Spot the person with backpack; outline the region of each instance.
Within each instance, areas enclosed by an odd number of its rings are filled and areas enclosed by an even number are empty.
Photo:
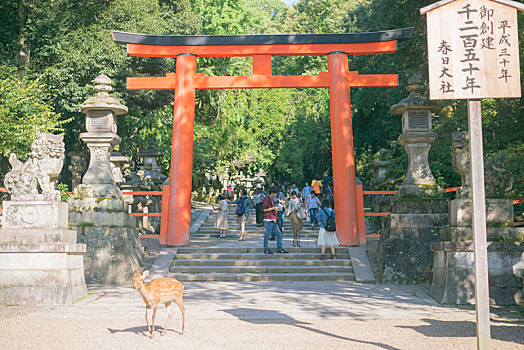
[[[310,215],[311,227],[314,228],[318,223],[318,218],[317,218],[319,211],[319,207],[321,203],[317,196],[316,197],[316,192],[312,189],[310,196],[308,207]]]
[[[256,223],[259,227],[263,226],[263,213],[262,209],[264,198],[266,197],[266,193],[263,191],[261,187],[257,187],[255,191],[255,193],[253,197],[253,201],[255,205],[256,219]]]
[[[323,199],[329,201],[331,205],[331,208],[334,208],[334,193],[333,186],[332,182],[327,182],[325,187],[324,187],[322,191]]]
[[[311,189],[313,192],[314,190],[316,194],[321,194],[322,183],[320,179],[320,176],[317,174],[314,179],[311,183]]]
[[[235,212],[237,216],[237,221],[240,225],[241,232],[240,236],[239,241],[246,241],[245,234],[245,225],[249,217],[252,212],[252,205],[250,200],[247,196],[245,190],[240,190],[239,196],[236,201],[227,201],[231,204],[236,204],[237,207]]]
[[[231,185],[228,185],[228,187],[226,191],[226,199],[229,200],[234,200],[234,191]]]
[[[319,215],[319,222],[320,226],[317,245],[321,246],[321,254],[320,259],[325,261],[325,254],[326,246],[330,246],[332,257],[332,259],[336,259],[335,248],[339,243],[336,233],[335,214],[335,210],[331,208],[331,203],[327,200],[322,201],[321,209]]]

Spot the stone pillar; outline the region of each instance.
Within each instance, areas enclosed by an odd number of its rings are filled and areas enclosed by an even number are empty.
[[[410,95],[391,107],[391,113],[402,115],[402,133],[397,140],[405,147],[408,157],[408,169],[405,179],[393,201],[391,211],[381,235],[378,253],[378,267],[386,282],[415,283],[431,281],[431,269],[433,261],[433,255],[431,251],[431,243],[439,240],[439,229],[447,225],[447,201],[440,195],[441,189],[437,186],[428,163],[428,155],[432,142],[437,138],[437,133],[432,132],[432,113],[440,112],[440,107],[422,95],[423,83],[421,76],[414,76],[409,79],[407,89]]]
[[[76,231],[68,229],[68,205],[60,200],[59,192],[55,188],[55,183],[63,167],[64,151],[63,135],[56,135],[40,132],[31,146],[31,155],[25,163],[20,162],[13,153],[9,159],[13,169],[5,177],[5,185],[11,196],[11,200],[3,202],[4,220],[0,235],[0,304],[33,305],[71,304],[88,294],[84,277],[83,258],[87,246],[77,243]]]
[[[112,88],[110,79],[104,75],[100,75],[95,80],[95,96],[89,98],[80,105],[82,111],[86,116],[86,133],[81,133],[81,138],[87,145],[90,151],[90,159],[89,166],[82,180],[82,184],[74,189],[73,196],[69,201],[70,207],[69,219],[71,223],[77,230],[79,234],[79,241],[86,243],[87,251],[84,261],[86,280],[90,283],[127,283],[131,281],[134,269],[139,268],[139,262],[143,253],[134,218],[127,213],[127,203],[124,202],[122,192],[116,185],[110,163],[110,153],[122,140],[117,134],[116,116],[127,113],[127,107],[123,105],[115,98],[108,95]]]

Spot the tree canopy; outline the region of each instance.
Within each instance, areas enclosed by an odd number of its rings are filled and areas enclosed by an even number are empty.
[[[56,1],[6,0],[0,3],[0,10],[7,20],[0,22],[0,84],[0,154],[28,151],[34,130],[65,130],[67,150],[82,149],[79,133],[85,129],[78,105],[93,93],[93,79],[102,72],[113,79],[114,95],[129,107],[129,113],[118,119],[119,134],[123,140],[120,151],[136,160],[136,151],[153,140],[163,155],[161,166],[168,173],[172,127],[173,93],[169,91],[128,91],[124,83],[127,76],[161,76],[175,70],[175,59],[129,57],[123,46],[115,44],[110,37],[110,30],[156,34],[245,34],[358,32],[386,30],[414,26],[413,37],[400,44],[396,54],[350,57],[350,68],[363,74],[382,73],[399,73],[399,88],[364,88],[352,90],[352,107],[357,173],[365,185],[371,180],[374,159],[391,160],[390,186],[402,182],[407,163],[405,152],[396,140],[401,131],[400,117],[390,113],[389,108],[407,95],[405,88],[409,77],[416,73],[427,77],[426,31],[425,19],[418,10],[434,0],[303,0],[290,7],[279,0],[64,0]],[[310,181],[315,174],[331,170],[331,149],[328,93],[326,89],[262,89],[258,90],[203,90],[197,92],[195,129],[194,176],[227,168],[251,174],[262,168],[276,179],[297,182]],[[509,156],[507,165],[517,179],[524,178],[524,103],[522,99],[483,100],[483,118],[486,155],[492,157],[507,149]],[[460,179],[451,169],[450,145],[452,131],[467,129],[467,111],[464,101],[443,101],[436,129],[439,135],[430,152],[430,165],[440,187],[458,186]],[[273,57],[273,74],[316,74],[327,69],[326,57]],[[198,70],[209,75],[250,75],[251,58],[198,58]],[[511,197],[524,198],[524,181],[516,181]],[[524,28],[524,14],[518,13],[520,29]],[[520,46],[524,44],[524,31],[520,30]],[[524,53],[520,49],[521,72],[523,67]]]

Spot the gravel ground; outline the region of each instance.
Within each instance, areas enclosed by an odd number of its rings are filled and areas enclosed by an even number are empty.
[[[0,349],[174,349],[355,349],[476,349],[475,311],[471,306],[457,307],[441,306],[427,295],[427,289],[417,286],[375,285],[341,282],[249,282],[244,283],[222,282],[189,282],[185,284],[184,303],[186,310],[186,333],[181,335],[180,311],[175,308],[175,316],[165,336],[156,335],[155,340],[148,337],[144,315],[144,304],[139,294],[129,286],[89,286],[90,296],[72,305],[33,307],[0,306]],[[524,307],[502,308],[492,308],[492,349],[524,349]],[[167,312],[162,304],[157,314],[157,333],[166,324]]]
[[[198,319],[187,322],[185,335],[180,334],[180,321],[178,317],[165,336],[156,335],[155,339],[150,339],[146,333],[146,327],[143,319],[113,319],[109,318],[91,319],[65,319],[10,317],[0,319],[0,340],[3,349],[140,349],[146,348],[163,349],[308,349],[472,349],[476,348],[475,324],[471,321],[437,320],[355,320],[351,319],[294,321],[271,320],[208,320]],[[495,321],[492,325],[492,349],[524,349],[524,329],[522,325],[509,324]],[[165,320],[165,315],[160,315],[160,321],[163,326]]]

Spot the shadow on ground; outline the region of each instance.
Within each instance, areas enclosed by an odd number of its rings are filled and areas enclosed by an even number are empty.
[[[394,350],[399,349],[389,345],[377,342],[365,341],[347,337],[314,328],[310,326],[310,323],[297,320],[281,312],[273,310],[269,310],[245,308],[237,308],[233,309],[229,309],[221,310],[234,316],[243,321],[254,324],[283,324],[299,328],[325,336],[360,344],[373,345],[383,349]],[[263,318],[259,319],[245,318],[246,314],[257,314]]]
[[[476,337],[476,323],[471,321],[452,321],[429,319],[421,319],[428,324],[426,325],[414,326],[396,326],[399,328],[412,329],[428,337],[454,337],[458,338],[463,337]],[[491,324],[491,338],[507,342],[513,342],[517,344],[524,344],[524,326],[522,325],[508,326]]]
[[[134,334],[143,336],[148,337],[150,336],[148,329],[147,331],[147,326],[136,326],[138,327],[133,327],[122,329],[117,329],[107,328],[107,329],[111,334],[120,333],[134,333]],[[161,333],[164,329],[162,326],[155,325],[155,331],[157,335]],[[181,333],[183,332],[168,328],[166,333],[172,332],[178,334],[183,334]]]

